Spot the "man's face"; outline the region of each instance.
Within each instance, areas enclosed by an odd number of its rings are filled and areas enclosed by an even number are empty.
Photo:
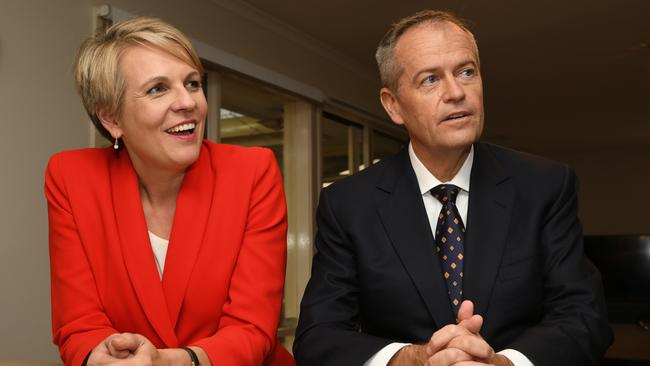
[[[467,149],[480,137],[483,127],[483,94],[475,43],[470,35],[454,24],[446,22],[420,24],[406,31],[399,40],[394,50],[395,60],[402,72],[398,80],[397,92],[386,88],[381,89],[381,101],[394,123],[406,125],[415,151],[445,151]]]

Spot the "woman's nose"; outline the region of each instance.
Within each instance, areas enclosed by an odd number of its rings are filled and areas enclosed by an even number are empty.
[[[187,110],[192,110],[196,107],[197,103],[192,92],[188,90],[184,87],[178,89],[178,90],[175,94],[175,99],[173,104],[172,109],[176,111]]]

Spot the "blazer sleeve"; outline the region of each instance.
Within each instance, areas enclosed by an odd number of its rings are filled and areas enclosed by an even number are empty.
[[[578,205],[577,201],[578,183],[574,172],[565,166],[564,182],[555,201],[545,218],[540,236],[543,252],[544,274],[544,314],[540,322],[525,330],[509,347],[518,350],[528,357],[536,365],[598,365],[613,338],[608,323],[600,273],[584,256],[582,228],[578,218]]]
[[[59,159],[61,155],[56,155],[51,158],[46,170],[45,183],[45,192],[48,208],[51,285],[51,300],[53,341],[59,347],[61,358],[66,365],[81,365],[90,351],[109,335],[117,332],[104,312],[99,298],[95,280],[78,234],[74,215],[71,209],[65,183],[66,176],[65,172],[67,165]]]
[[[215,334],[192,344],[205,350],[213,364],[234,365],[261,365],[276,345],[276,335],[281,309],[286,262],[286,243],[287,225],[286,206],[281,175],[274,156],[270,150],[264,149],[257,162],[255,178],[251,185],[251,193],[246,227],[237,262],[230,282],[229,299],[223,307],[223,314]]]
[[[317,252],[313,259],[312,274],[302,301],[298,327],[293,348],[297,363],[301,365],[361,365],[382,348],[394,341],[361,332],[359,317],[360,289],[354,248],[338,222],[330,201],[329,189],[323,189],[321,193],[316,218],[318,229],[315,243]]]

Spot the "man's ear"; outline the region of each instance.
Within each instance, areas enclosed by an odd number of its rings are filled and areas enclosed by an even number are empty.
[[[109,113],[106,108],[97,108],[96,114],[105,129],[115,138],[120,138],[123,134],[122,130],[117,121],[113,113]]]
[[[383,87],[380,91],[380,100],[383,107],[386,111],[393,122],[398,125],[404,125],[404,119],[401,113],[401,109],[396,95],[387,87]]]

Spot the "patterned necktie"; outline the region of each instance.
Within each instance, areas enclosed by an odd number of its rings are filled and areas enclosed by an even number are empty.
[[[455,315],[457,315],[462,299],[463,257],[464,250],[465,228],[460,215],[456,206],[456,198],[460,190],[457,186],[449,184],[435,186],[431,191],[432,195],[442,204],[442,208],[438,217],[435,236],[436,250],[438,254],[448,291],[449,298]]]

